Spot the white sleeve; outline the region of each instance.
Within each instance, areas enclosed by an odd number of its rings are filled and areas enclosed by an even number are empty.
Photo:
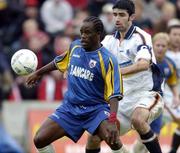
[[[137,52],[135,59],[135,62],[139,60],[139,59],[143,59],[150,60],[152,59],[151,48],[149,46],[145,45],[140,45],[139,47],[138,45]]]
[[[105,36],[105,38],[101,41],[103,42],[101,42],[104,47],[109,50],[111,50],[111,37],[113,36],[110,35],[109,35]]]
[[[152,41],[151,36],[146,34],[144,34],[144,38],[146,40],[144,40],[145,42],[142,41],[142,38],[139,42],[138,40],[139,43],[137,45],[137,50],[135,60],[135,62],[139,60],[140,59],[144,59],[153,61],[155,64],[156,62],[153,50]]]

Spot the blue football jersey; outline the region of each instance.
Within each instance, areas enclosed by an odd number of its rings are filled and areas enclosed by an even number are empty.
[[[157,64],[159,67],[165,78],[165,80],[167,84],[172,86],[177,84],[177,80],[178,80],[177,76],[176,67],[174,63],[170,58],[166,57],[165,57],[162,62],[158,62]]]
[[[70,49],[63,55],[57,56],[54,60],[56,67],[62,72],[68,71],[67,81],[68,79],[68,89],[65,95],[65,100],[71,103],[80,105],[87,106],[95,105],[101,103],[107,103],[110,98],[115,97],[122,98],[123,90],[122,79],[118,63],[115,57],[106,49],[102,45],[102,47],[94,51],[89,52],[82,48],[80,40],[76,40],[70,45]]]

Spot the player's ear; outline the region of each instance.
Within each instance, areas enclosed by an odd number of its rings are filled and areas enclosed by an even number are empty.
[[[135,14],[133,14],[129,17],[130,21],[136,20],[135,19]]]
[[[101,35],[101,33],[100,32],[96,32],[96,34],[99,38]]]

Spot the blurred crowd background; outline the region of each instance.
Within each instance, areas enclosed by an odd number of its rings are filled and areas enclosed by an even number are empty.
[[[105,26],[106,34],[111,34],[114,30],[114,26],[112,10],[112,6],[115,0],[0,0],[0,91],[1,99],[10,100],[14,102],[18,102],[22,100],[33,100],[48,101],[61,100],[66,89],[66,82],[63,78],[62,75],[55,71],[44,77],[40,83],[36,87],[29,89],[26,88],[24,84],[24,78],[16,75],[12,71],[10,67],[10,61],[13,54],[19,49],[26,48],[35,52],[38,58],[38,68],[39,68],[51,61],[56,56],[68,49],[69,45],[74,39],[79,37],[79,30],[83,19],[90,15],[99,16],[102,20]],[[136,19],[134,24],[140,27],[149,33],[153,35],[158,32],[163,32],[167,31],[167,26],[170,21],[175,18],[180,18],[180,0],[135,0],[136,8]]]
[[[34,51],[38,58],[38,69],[51,61],[52,61],[55,56],[60,54],[69,49],[69,45],[74,39],[79,38],[79,30],[83,19],[90,15],[99,16],[102,20],[105,26],[106,34],[112,34],[114,30],[114,24],[112,10],[113,3],[117,0],[0,0],[0,106],[4,100],[11,102],[26,102],[26,100],[37,100],[43,103],[46,102],[57,102],[61,101],[66,90],[66,81],[58,71],[55,71],[45,76],[38,85],[30,89],[25,87],[24,80],[25,78],[21,76],[17,76],[12,70],[10,66],[11,56],[18,50],[24,48]],[[179,21],[180,17],[180,0],[134,0],[136,7],[136,19],[133,23],[140,27],[152,35],[152,36],[158,32],[166,32],[169,25]],[[0,126],[0,134],[5,132],[1,128],[1,123]],[[0,139],[3,140],[2,135],[0,135]],[[5,138],[8,138],[6,134]],[[3,153],[0,149],[0,153]]]

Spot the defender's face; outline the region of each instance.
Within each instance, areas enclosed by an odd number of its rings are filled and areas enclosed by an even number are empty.
[[[97,44],[98,40],[98,35],[95,31],[93,25],[93,23],[89,22],[84,22],[80,30],[81,38],[81,43],[83,47],[84,48],[89,50],[91,49],[93,45]]]
[[[156,41],[153,43],[153,47],[155,55],[156,58],[159,59],[163,59],[165,56],[165,54],[168,48],[168,42],[165,40],[161,38],[161,39],[154,40]]]
[[[126,10],[122,9],[119,9],[115,8],[114,10],[113,8],[113,13],[115,22],[115,26],[120,32],[124,32],[128,30],[127,29],[129,26],[130,22],[132,22],[131,18]]]

